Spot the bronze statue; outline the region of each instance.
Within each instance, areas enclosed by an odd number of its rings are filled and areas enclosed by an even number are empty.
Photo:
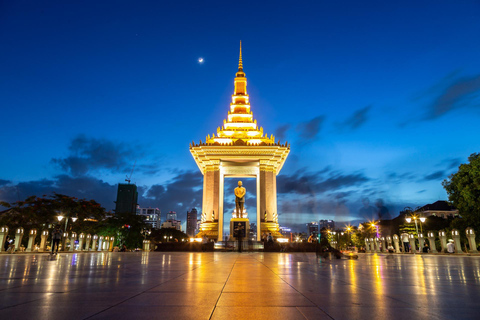
[[[243,213],[244,207],[245,198],[246,190],[242,185],[242,181],[238,181],[238,187],[234,189],[235,196],[236,196],[235,202],[236,206],[236,214],[238,218],[241,218]]]

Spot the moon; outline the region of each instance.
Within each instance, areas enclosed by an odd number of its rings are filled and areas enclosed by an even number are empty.
[[[199,59],[198,57],[198,61],[200,64],[204,62],[204,60],[201,56]]]

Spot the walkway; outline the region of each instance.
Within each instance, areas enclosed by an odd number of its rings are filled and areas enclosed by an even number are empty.
[[[456,256],[390,255],[362,254],[358,260],[319,261],[312,253],[155,253],[66,253],[53,260],[46,254],[30,254],[0,255],[0,319],[9,319],[166,319],[366,319],[478,319],[480,312],[480,257]]]

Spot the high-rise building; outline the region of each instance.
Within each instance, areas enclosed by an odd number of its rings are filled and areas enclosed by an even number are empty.
[[[188,236],[193,237],[195,236],[197,232],[198,213],[196,209],[197,208],[192,208],[192,209],[189,213],[187,210],[187,219],[186,232]]]
[[[115,209],[115,214],[126,214],[130,213],[132,214],[136,214],[136,212],[138,197],[137,186],[134,184],[118,184],[117,197],[115,204],[116,204]]]
[[[177,215],[176,212],[173,211],[169,211],[166,216],[166,220],[175,220],[177,219]]]
[[[160,209],[156,208],[140,208],[138,205],[137,208],[136,214],[143,217],[145,223],[146,223],[153,229],[160,229],[161,216],[161,212]]]
[[[335,222],[332,220],[320,220],[319,223],[318,228],[320,232],[323,228],[325,228],[330,230],[334,230],[335,228]]]
[[[161,228],[174,228],[180,231],[182,231],[181,222],[180,220],[174,220],[170,219],[172,220],[167,220],[161,224]]]
[[[307,228],[308,230],[307,234],[310,235],[317,235],[319,231],[318,226],[319,226],[317,222],[311,222],[307,224]]]

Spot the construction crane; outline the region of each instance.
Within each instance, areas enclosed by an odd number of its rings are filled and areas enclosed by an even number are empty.
[[[136,160],[135,160],[132,170],[129,177],[127,174],[125,181],[129,183],[127,184],[130,184],[132,175],[135,167],[136,165]]]

